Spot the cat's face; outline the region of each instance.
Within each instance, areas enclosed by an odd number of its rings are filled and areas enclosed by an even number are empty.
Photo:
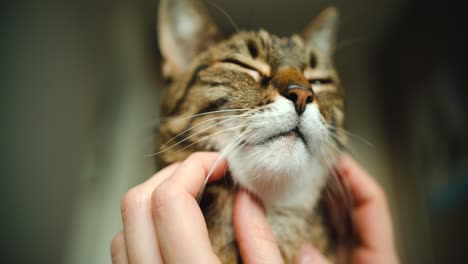
[[[254,192],[261,188],[273,189],[295,181],[309,170],[327,166],[323,162],[329,162],[343,137],[339,132],[343,124],[343,100],[339,80],[332,62],[332,56],[335,37],[337,14],[335,9],[327,9],[307,28],[303,37],[297,35],[287,38],[279,38],[264,31],[254,32],[241,32],[224,41],[219,41],[217,28],[207,16],[205,11],[198,1],[174,0],[161,2],[159,31],[161,49],[165,60],[164,73],[172,81],[163,101],[164,120],[161,124],[161,143],[166,143],[162,148],[161,157],[167,163],[183,159],[191,152],[203,150],[221,151],[228,160],[235,181]]]

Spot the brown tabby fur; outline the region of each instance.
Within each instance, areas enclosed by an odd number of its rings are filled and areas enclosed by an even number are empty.
[[[164,118],[160,125],[160,135],[158,139],[158,148],[167,149],[158,155],[158,161],[161,166],[183,160],[195,151],[221,151],[232,139],[231,131],[219,132],[231,126],[215,125],[221,121],[209,119],[240,113],[236,112],[216,113],[194,116],[201,113],[229,109],[256,108],[270,103],[283,93],[282,89],[292,82],[314,88],[315,83],[309,84],[310,80],[327,80],[315,92],[316,101],[319,106],[320,112],[328,124],[341,128],[343,124],[343,99],[339,80],[332,62],[333,44],[324,45],[314,42],[314,38],[326,38],[334,43],[334,35],[327,31],[334,30],[338,12],[333,8],[327,9],[312,23],[308,26],[303,36],[295,35],[288,38],[281,38],[270,34],[263,30],[256,32],[240,32],[222,42],[216,27],[199,1],[177,0],[163,0],[160,5],[159,22],[159,38],[162,54],[165,60],[164,75],[171,81],[163,99],[163,112]],[[334,245],[331,233],[323,222],[322,212],[317,204],[309,204],[307,210],[276,207],[267,208],[267,215],[283,257],[286,263],[291,263],[301,245],[307,242],[316,246],[332,260],[334,253]],[[213,248],[223,263],[240,263],[239,255],[232,228],[232,207],[235,184],[229,179],[223,182],[208,185],[203,200],[203,208]],[[191,31],[179,32],[177,18],[182,16],[193,20],[194,26]],[[338,128],[337,133],[337,146],[344,143],[344,135]],[[196,126],[187,132],[181,133],[192,126]]]

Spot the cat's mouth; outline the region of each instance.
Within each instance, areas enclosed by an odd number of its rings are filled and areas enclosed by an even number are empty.
[[[293,129],[288,131],[273,135],[274,136],[269,137],[266,139],[261,141],[258,145],[265,145],[274,141],[277,140],[285,138],[290,138],[302,140],[306,145],[306,141],[304,136],[297,126]]]

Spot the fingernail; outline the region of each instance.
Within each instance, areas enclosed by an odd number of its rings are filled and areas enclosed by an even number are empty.
[[[302,246],[296,258],[295,264],[309,264],[313,263],[319,259],[321,258],[321,256],[317,249],[307,244]]]

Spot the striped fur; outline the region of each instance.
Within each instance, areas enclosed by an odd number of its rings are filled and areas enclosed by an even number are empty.
[[[291,262],[301,244],[307,242],[312,243],[333,259],[333,243],[330,232],[325,224],[318,202],[328,180],[329,169],[346,138],[341,129],[343,125],[343,97],[340,82],[332,61],[333,48],[336,34],[337,13],[334,8],[327,9],[307,27],[302,36],[278,37],[263,30],[256,32],[242,31],[222,41],[219,32],[200,1],[192,0],[163,0],[160,5],[159,22],[159,40],[164,61],[164,74],[170,83],[165,92],[163,103],[163,114],[157,148],[162,151],[157,155],[160,166],[185,159],[195,151],[221,151],[230,164],[228,180],[207,186],[203,203],[203,207],[214,250],[224,263],[239,263],[239,257],[232,229],[232,202],[235,189],[239,187],[248,189],[264,202],[269,220],[286,263]],[[297,115],[294,104],[285,94],[292,83],[311,90],[315,99],[308,104],[303,114]],[[181,16],[193,23],[185,29],[178,24]]]

